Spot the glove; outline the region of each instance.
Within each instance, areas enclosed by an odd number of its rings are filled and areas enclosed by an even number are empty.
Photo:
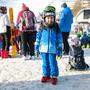
[[[35,45],[35,56],[38,57],[39,57],[39,45]]]
[[[62,56],[62,49],[63,48],[59,47],[57,49],[56,55],[60,57]]]
[[[39,52],[35,52],[35,56],[38,57],[39,57],[40,52],[39,54]]]

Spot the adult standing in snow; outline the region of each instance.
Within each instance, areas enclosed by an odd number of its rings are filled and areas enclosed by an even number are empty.
[[[57,63],[56,58],[57,52],[58,50],[58,55],[59,55],[61,51],[62,53],[62,36],[58,25],[55,21],[56,18],[55,7],[51,6],[47,6],[44,11],[44,22],[42,23],[40,28],[37,33],[35,45],[35,50],[37,54],[40,52],[40,56],[41,54],[43,65],[42,63],[43,77],[41,78],[41,82],[45,83],[46,82],[50,81],[51,79],[51,83],[54,85],[58,84],[57,83],[57,78],[59,74],[58,66]]]
[[[60,24],[59,24],[61,32],[62,32],[63,42],[63,44],[64,54],[67,55],[69,54],[69,50],[70,46],[69,48],[68,38],[71,30],[71,25],[73,22],[73,14],[71,10],[67,5],[68,4],[64,3],[61,5],[62,9],[60,16]]]
[[[6,53],[7,53],[7,58],[9,54],[10,40],[11,34],[10,30],[10,26],[9,19],[7,13],[7,8],[4,6],[2,6],[1,9],[0,22],[0,34],[2,35],[3,39],[2,50],[3,54]]]
[[[35,23],[36,21],[35,16],[33,12],[29,10],[29,9],[23,2],[22,6],[22,10],[19,12],[17,20],[17,24],[19,28],[21,31],[21,39],[22,47],[23,51],[22,49],[25,59],[30,59],[30,58],[34,59],[34,44],[36,36]]]

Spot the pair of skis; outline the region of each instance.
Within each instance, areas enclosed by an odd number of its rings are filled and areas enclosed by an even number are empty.
[[[15,38],[15,33],[13,31],[15,30],[14,21],[14,14],[12,6],[10,9],[9,7],[9,19],[11,28],[10,32],[11,30],[11,40],[10,38],[12,48],[11,53],[12,57],[16,57],[17,53],[17,48],[14,41],[16,37]]]

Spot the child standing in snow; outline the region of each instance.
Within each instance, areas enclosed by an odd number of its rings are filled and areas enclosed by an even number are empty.
[[[57,51],[58,49],[58,55],[59,55],[61,51],[60,50],[62,47],[62,38],[60,30],[57,23],[55,21],[55,15],[56,17],[55,12],[55,8],[52,6],[47,6],[44,11],[44,21],[37,33],[35,45],[35,50],[36,54],[40,53],[42,58],[42,67],[43,75],[41,79],[41,82],[44,83],[50,81],[51,81],[52,84],[55,85],[57,84],[57,77],[59,74],[59,72],[56,59]]]

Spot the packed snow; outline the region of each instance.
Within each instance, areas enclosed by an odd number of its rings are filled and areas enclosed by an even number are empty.
[[[66,66],[68,62],[68,56],[66,57],[63,56],[61,60],[58,60],[59,71],[60,73],[58,79],[58,83],[57,85],[53,85],[49,82],[50,83],[44,83],[46,84],[41,83],[40,80],[42,76],[42,70],[41,66],[42,64],[41,60],[25,60],[21,57],[5,59],[0,59],[0,90],[90,90],[90,69],[83,71],[66,71]],[[90,49],[86,49],[84,50],[85,52],[85,59],[86,63],[90,65]]]

